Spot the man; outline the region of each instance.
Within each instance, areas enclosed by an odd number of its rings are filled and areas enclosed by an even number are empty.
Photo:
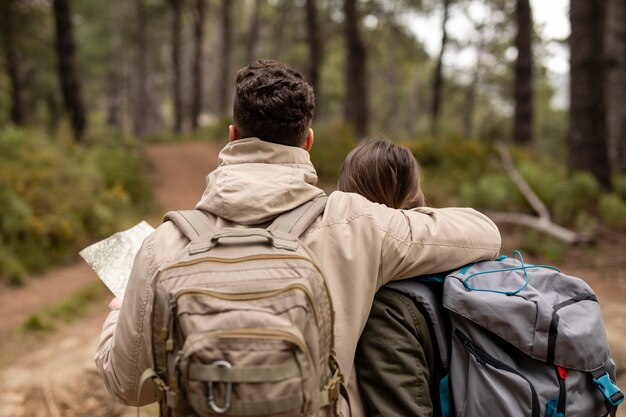
[[[496,258],[500,247],[500,235],[495,225],[485,216],[471,209],[440,209],[422,208],[411,211],[403,211],[372,203],[358,194],[335,192],[329,196],[324,213],[301,238],[313,254],[326,278],[335,309],[335,343],[339,364],[349,383],[352,416],[364,415],[352,369],[356,345],[369,313],[375,292],[388,281],[448,270],[471,262]],[[308,152],[314,144],[314,134],[310,127],[315,107],[313,91],[300,74],[277,62],[261,59],[238,71],[233,112],[233,124],[229,128],[230,143],[220,152],[219,167],[207,177],[207,187],[197,207],[218,216],[218,229],[226,221],[248,226],[264,223],[325,193],[315,186],[317,177]],[[143,389],[137,403],[137,392],[142,371],[152,366],[150,316],[152,295],[149,282],[161,265],[185,250],[188,240],[171,222],[166,222],[146,239],[135,261],[122,306],[112,304],[112,311],[104,324],[96,357],[99,372],[110,393],[126,405],[141,405],[155,401],[154,390]],[[348,406],[342,404],[344,415],[349,416]]]

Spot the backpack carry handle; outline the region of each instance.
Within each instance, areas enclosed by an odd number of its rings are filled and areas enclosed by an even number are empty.
[[[189,246],[189,254],[192,255],[205,252],[210,250],[218,244],[220,239],[229,238],[238,238],[259,237],[267,239],[275,248],[284,249],[294,251],[298,249],[298,239],[287,234],[276,231],[269,231],[265,229],[255,228],[241,229],[243,228],[223,228],[212,236],[209,240],[204,240],[192,242]]]

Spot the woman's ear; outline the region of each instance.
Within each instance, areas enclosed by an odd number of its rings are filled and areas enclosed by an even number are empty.
[[[309,130],[303,147],[306,151],[310,151],[311,147],[312,148],[314,141],[314,132],[312,128],[309,128]]]
[[[236,127],[233,125],[229,125],[229,141],[232,142],[238,139],[239,139],[239,134]]]

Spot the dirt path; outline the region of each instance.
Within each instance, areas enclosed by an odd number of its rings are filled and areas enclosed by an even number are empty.
[[[93,357],[101,325],[108,312],[105,303],[91,306],[84,317],[79,321],[63,326],[53,333],[43,336],[23,335],[16,330],[28,315],[44,306],[55,304],[98,279],[86,265],[79,263],[65,268],[59,268],[33,280],[25,288],[3,291],[0,295],[0,365],[0,417],[130,417],[136,415],[135,409],[114,404],[102,386],[95,372]],[[601,303],[612,347],[620,369],[626,369],[626,262],[623,256],[623,248],[605,245],[595,254],[589,250],[573,249],[561,265],[564,272],[585,278],[595,290]],[[151,177],[157,199],[166,210],[193,207],[204,188],[204,176],[216,166],[219,146],[199,143],[181,144],[152,145],[145,149],[153,165]],[[155,416],[155,410],[154,406],[141,411],[143,416]],[[618,382],[626,389],[626,372],[621,372]],[[516,236],[505,236],[504,241],[514,241]],[[150,219],[154,226],[159,223],[159,218]],[[621,411],[617,416],[626,417],[626,411]],[[529,258],[528,262],[540,262]]]
[[[93,357],[101,326],[108,312],[106,302],[92,306],[81,320],[64,326],[52,334],[41,337],[21,334],[17,329],[32,312],[57,303],[98,279],[86,264],[80,262],[64,268],[58,268],[32,280],[24,288],[5,290],[0,296],[0,362],[9,365],[0,370],[0,417],[27,417],[36,416],[67,417],[80,416],[101,417],[134,416],[137,409],[115,405],[104,389],[95,372]],[[217,166],[217,154],[221,146],[201,143],[151,145],[145,149],[152,164],[151,180],[154,185],[156,199],[165,210],[192,208],[200,197],[205,185],[205,176]],[[146,416],[154,415],[154,406],[142,412]],[[148,219],[156,227],[160,219]]]

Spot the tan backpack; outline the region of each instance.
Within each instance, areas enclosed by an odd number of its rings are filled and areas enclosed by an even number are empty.
[[[161,415],[172,416],[335,416],[338,397],[345,389],[334,351],[332,302],[322,273],[299,237],[323,212],[327,199],[323,197],[309,202],[279,217],[268,228],[253,228],[237,226],[215,230],[215,216],[198,210],[170,212],[164,218],[173,222],[190,240],[186,252],[160,268],[152,282],[154,294],[152,314],[154,369],[146,371],[142,379],[154,378],[159,389]]]

